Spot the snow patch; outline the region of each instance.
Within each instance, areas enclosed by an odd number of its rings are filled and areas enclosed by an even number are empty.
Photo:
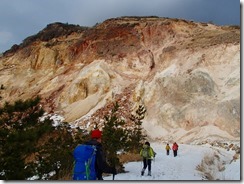
[[[177,157],[173,156],[172,150],[170,150],[170,153],[167,157],[165,148],[166,144],[158,142],[152,142],[151,146],[157,154],[155,158],[152,162],[152,176],[147,176],[147,169],[144,176],[141,176],[140,172],[141,172],[143,166],[142,162],[130,162],[124,165],[126,173],[121,173],[116,175],[115,178],[116,181],[141,180],[158,180],[170,181],[183,180],[189,181],[190,180],[195,181],[199,181],[206,180],[203,173],[197,170],[197,166],[201,163],[203,159],[206,155],[217,154],[223,162],[226,169],[223,171],[215,171],[214,177],[219,180],[240,180],[240,159],[230,162],[232,160],[234,153],[233,151],[228,151],[221,148],[217,148],[207,144],[205,145],[195,145],[179,144],[179,148]],[[112,180],[112,176],[104,177],[104,180]]]
[[[60,125],[64,120],[65,118],[57,114],[52,114],[44,113],[44,114],[43,116],[39,118],[39,121],[43,122],[44,121],[46,120],[44,119],[48,119],[53,121],[52,126],[56,127]]]

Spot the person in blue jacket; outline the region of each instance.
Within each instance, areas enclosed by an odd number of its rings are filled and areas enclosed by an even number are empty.
[[[95,145],[96,147],[96,154],[95,167],[97,180],[103,180],[102,175],[104,173],[110,173],[116,176],[117,172],[115,167],[110,167],[107,163],[105,159],[105,154],[104,154],[101,142],[102,140],[102,131],[98,130],[93,130],[91,133],[91,140],[85,143],[87,145]]]

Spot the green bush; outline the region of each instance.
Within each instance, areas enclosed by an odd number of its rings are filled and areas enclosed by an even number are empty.
[[[56,127],[52,126],[52,121],[48,119],[42,122],[38,119],[44,114],[44,110],[39,105],[41,99],[38,97],[24,101],[20,100],[16,101],[13,105],[6,103],[0,110],[0,139],[1,143],[0,148],[0,180],[25,180],[35,176],[35,179],[45,180],[56,179],[60,179],[62,173],[67,173],[67,168],[70,174],[72,173],[73,159],[72,153],[74,148],[80,140],[79,138],[73,140],[73,137],[69,130],[69,127],[65,124],[61,124]]]

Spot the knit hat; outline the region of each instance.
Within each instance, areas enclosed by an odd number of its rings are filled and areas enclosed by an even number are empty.
[[[102,134],[102,131],[101,131],[97,129],[95,130],[93,130],[91,134],[91,138],[96,138],[97,139],[101,138]]]
[[[145,145],[151,146],[149,145],[151,144],[147,141],[146,143],[145,141]]]

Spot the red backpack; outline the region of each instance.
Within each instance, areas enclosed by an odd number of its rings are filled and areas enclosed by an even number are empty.
[[[178,146],[175,142],[175,145],[174,143],[172,149],[174,150],[178,150]]]

